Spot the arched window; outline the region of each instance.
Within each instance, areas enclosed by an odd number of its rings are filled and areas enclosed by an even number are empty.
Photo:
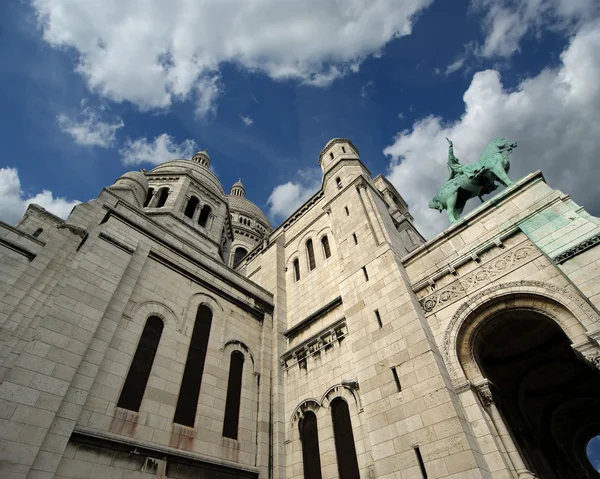
[[[306,242],[306,246],[307,254],[308,258],[309,270],[313,270],[315,267],[315,259],[313,245],[311,238]]]
[[[174,418],[174,422],[180,424],[190,427],[194,427],[195,418],[199,396],[210,331],[212,320],[212,311],[206,305],[200,305],[198,309],[187,357]]]
[[[360,479],[359,471],[352,428],[348,405],[342,398],[336,398],[331,402],[332,418],[339,476],[340,479]]]
[[[295,281],[298,281],[300,278],[300,270],[299,261],[296,257],[293,262],[294,275]]]
[[[211,208],[207,205],[204,205],[201,210],[198,220],[198,222],[202,227],[206,227],[209,216],[211,212]]]
[[[43,228],[37,228],[32,235],[32,236],[36,238],[40,236],[40,235],[43,231]]]
[[[231,355],[229,376],[228,381],[224,419],[223,436],[233,439],[237,439],[238,435],[238,430],[240,406],[242,382],[242,375],[244,360],[244,355],[239,351],[233,351]]]
[[[239,247],[235,249],[233,265],[235,267],[244,257],[244,256],[248,253],[246,249],[242,247]]]
[[[188,200],[188,202],[184,212],[184,215],[189,218],[193,218],[194,214],[199,203],[199,199],[197,197],[193,196]]]
[[[329,258],[331,255],[330,248],[327,236],[323,236],[321,240],[323,251],[325,259]]]
[[[143,207],[147,207],[149,204],[154,194],[154,188],[149,188],[147,193],[146,198],[144,202]]]
[[[338,189],[342,189],[342,182],[340,178],[341,177],[337,177],[335,181],[336,181],[336,184]]]
[[[155,316],[150,316],[147,320],[130,367],[120,396],[117,405],[118,407],[134,411],[139,411],[153,363],[163,328],[163,323],[161,319]]]
[[[304,479],[322,479],[321,470],[320,455],[318,435],[317,420],[316,415],[311,411],[307,411],[299,421],[299,429],[302,448]]]
[[[161,188],[158,192],[159,197],[155,207],[160,208],[164,206],[166,202],[169,195],[169,189],[167,188]]]

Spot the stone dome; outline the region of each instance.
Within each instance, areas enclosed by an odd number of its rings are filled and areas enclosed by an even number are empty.
[[[242,196],[227,195],[231,214],[232,213],[240,213],[249,217],[258,219],[262,224],[270,229],[272,228],[270,223],[266,216],[259,207],[249,200]]]
[[[225,192],[220,182],[214,173],[207,167],[193,160],[177,159],[162,164],[154,168],[150,173],[179,174],[188,173],[199,182],[212,192],[220,197],[225,196]]]
[[[131,190],[140,205],[144,202],[149,188],[148,181],[144,172],[140,171],[131,171],[125,173],[115,181],[114,186],[118,188],[127,188]]]

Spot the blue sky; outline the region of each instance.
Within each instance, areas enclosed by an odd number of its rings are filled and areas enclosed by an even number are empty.
[[[5,205],[0,218],[13,224],[32,200],[64,217],[75,201],[88,201],[125,171],[140,169],[207,147],[214,168],[226,190],[241,176],[249,198],[266,211],[275,226],[319,187],[318,153],[331,137],[349,137],[360,150],[362,160],[374,174],[384,173],[406,199],[422,233],[429,238],[448,226],[446,218],[426,205],[445,178],[446,135],[453,139],[457,156],[464,162],[475,161],[486,144],[498,135],[520,142],[512,158],[513,179],[541,168],[549,184],[562,190],[595,214],[600,214],[600,191],[592,174],[598,164],[600,123],[600,36],[598,3],[592,0],[472,0],[451,2],[438,0],[246,1],[162,1],[72,0],[6,0],[0,4],[0,105],[4,114],[0,119],[0,198]]]
[[[600,215],[598,179],[600,124],[600,42],[599,3],[594,0],[348,0],[174,1],[111,0],[4,0],[0,5],[0,219],[14,224],[32,201],[64,217],[76,201],[88,201],[127,170],[145,168],[207,147],[214,169],[226,190],[241,176],[249,198],[259,205],[276,225],[319,188],[318,153],[331,137],[349,137],[360,150],[362,159],[374,175],[384,173],[408,202],[417,224],[427,238],[447,227],[447,218],[426,206],[446,176],[446,135],[453,139],[457,156],[464,162],[475,161],[487,143],[499,135],[520,143],[512,158],[512,179],[541,168],[549,184],[569,194],[593,214]],[[600,464],[600,453],[591,462]]]

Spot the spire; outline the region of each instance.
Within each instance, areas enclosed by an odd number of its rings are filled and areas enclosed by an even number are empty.
[[[241,181],[241,179],[237,179],[239,180],[232,186],[230,194],[233,196],[245,197],[245,189]]]

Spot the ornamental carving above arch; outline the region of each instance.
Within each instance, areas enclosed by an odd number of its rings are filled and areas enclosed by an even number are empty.
[[[583,332],[589,337],[589,332],[600,324],[600,316],[596,310],[569,285],[560,286],[540,281],[523,280],[496,284],[483,290],[472,296],[459,307],[448,324],[444,333],[442,346],[444,359],[450,375],[453,380],[458,380],[460,365],[458,361],[457,341],[459,332],[466,320],[487,304],[495,300],[513,297],[517,298],[525,296],[537,297],[551,305],[551,303],[557,303],[568,312],[580,325]],[[536,310],[560,324],[558,317],[552,312],[551,308],[545,309],[529,305],[523,307],[530,310]],[[469,354],[473,361],[472,350]],[[481,328],[480,324],[476,329]]]

